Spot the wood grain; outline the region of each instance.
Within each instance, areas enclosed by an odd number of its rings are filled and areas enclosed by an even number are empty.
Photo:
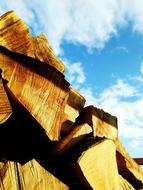
[[[0,72],[0,124],[4,122],[9,118],[12,113],[12,108],[8,99],[7,95],[5,91],[3,82],[2,77]]]
[[[117,160],[119,173],[128,181],[130,182],[132,186],[136,189],[140,189],[143,188],[143,169],[140,167],[139,166],[135,161],[135,160],[131,158],[129,154],[126,150],[122,144],[119,139],[115,141],[117,152]]]
[[[2,75],[0,78],[0,125],[1,123],[0,133],[0,190],[66,190],[70,189],[77,190],[131,190],[143,188],[143,169],[139,167],[135,160],[142,164],[142,160],[132,159],[123,146],[118,138],[118,129],[117,118],[101,109],[91,106],[84,107],[85,103],[85,98],[74,89],[70,85],[65,79],[64,74],[65,66],[55,55],[44,34],[35,37],[30,35],[28,27],[23,22],[12,10],[0,17],[0,69],[2,69]]]
[[[14,11],[10,11],[0,17],[0,46],[2,46],[10,50],[11,51],[26,55],[39,60],[48,64],[49,64],[54,67],[58,70],[63,73],[65,69],[65,67],[61,60],[56,57],[45,36],[42,34],[37,37],[34,37],[30,35],[28,27],[24,24],[22,20],[18,17]]]
[[[72,127],[75,122],[77,117],[79,116],[81,111],[83,108],[85,104],[85,98],[74,89],[75,88],[70,87],[69,94],[66,105],[65,106],[63,119],[63,123],[62,127],[61,132],[68,133],[69,133],[70,130],[72,130]]]
[[[125,179],[120,175],[119,174],[120,185],[120,189],[123,190],[135,190],[135,188]]]
[[[68,190],[68,188],[64,183],[59,180],[53,175],[49,172],[45,170],[42,166],[40,166],[38,162],[34,160],[31,160],[31,161],[27,163],[24,165],[20,165],[19,163],[15,162],[11,162],[1,163],[0,161],[0,179],[1,177],[0,184],[0,189],[3,190],[21,190],[19,189],[26,190]]]
[[[105,140],[95,144],[88,149],[83,152],[79,158],[77,162],[84,176],[92,188],[94,190],[109,190],[113,189],[120,190],[119,182],[117,165],[115,156],[116,152],[116,147],[112,140]],[[75,172],[77,172],[76,169],[75,167]],[[79,178],[80,181],[80,176],[78,176]],[[114,180],[114,184],[113,182]]]
[[[62,116],[64,112],[65,105],[68,97],[69,85],[62,75],[58,72],[57,72],[47,65],[48,76],[48,80],[44,77],[40,75],[32,70],[20,64],[16,60],[12,59],[6,55],[1,54],[1,58],[2,62],[0,62],[0,66],[3,70],[3,77],[8,81],[9,81],[7,85],[9,89],[13,94],[25,107],[35,118],[43,127],[46,131],[48,135],[51,140],[58,140],[60,137],[60,129],[62,125],[63,120]]]

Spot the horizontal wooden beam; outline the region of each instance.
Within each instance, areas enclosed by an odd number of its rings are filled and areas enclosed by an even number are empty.
[[[142,165],[143,165],[143,158],[133,158],[136,162],[137,164]]]

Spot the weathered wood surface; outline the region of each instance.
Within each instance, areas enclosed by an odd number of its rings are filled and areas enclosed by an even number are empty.
[[[50,148],[52,143],[46,134],[45,131],[39,124],[24,107],[11,96],[9,96],[10,102],[13,108],[13,112],[10,118],[5,122],[1,124],[0,131],[0,190],[20,190],[18,189],[29,190],[58,190],[56,189],[62,190],[68,189],[67,185],[57,176],[57,172],[55,172],[57,168],[52,162],[53,158],[51,158],[50,153]],[[45,165],[41,164],[40,161],[46,163]],[[62,176],[62,171],[61,174],[60,176]]]
[[[76,190],[83,189],[88,190],[120,190],[137,189],[142,188],[143,178],[143,171],[127,153],[118,139],[117,122],[117,118],[95,107],[91,106],[84,108],[85,100],[80,94],[70,87],[63,74],[64,70],[64,65],[54,54],[44,35],[36,37],[30,36],[28,27],[11,11],[0,17],[0,67],[2,70],[2,81],[0,78],[0,105],[4,110],[0,109],[0,120],[3,121],[3,116],[7,120],[1,124],[0,133],[0,189],[5,190],[15,190],[19,189],[32,190],[66,190],[70,188]],[[3,89],[3,79],[8,82]],[[53,144],[55,140],[59,142]]]
[[[100,137],[102,138],[105,137],[109,139],[113,139],[113,140],[117,138],[117,118],[107,113],[100,109],[96,108],[92,106],[89,106],[82,109],[79,116],[76,120],[72,127],[71,131],[62,139],[60,140],[55,148],[55,152],[59,153],[63,151],[66,148],[71,146],[73,142],[75,142],[81,139],[86,135],[90,133],[92,133],[93,138]]]
[[[88,106],[83,109],[78,119],[78,122],[81,123],[86,123],[90,125],[92,127],[93,131],[93,135],[94,137],[98,136],[99,137],[105,137],[113,140],[117,138],[117,132],[118,134],[117,127],[117,119],[116,117],[109,114],[110,113],[105,112],[101,109],[99,109],[93,106]]]
[[[0,124],[4,122],[9,118],[12,113],[12,109],[6,93],[4,87],[3,81],[1,76],[1,72],[0,75]]]
[[[58,70],[63,73],[65,69],[64,65],[55,55],[47,40],[43,34],[37,37],[33,37],[30,35],[28,27],[24,24],[20,18],[16,15],[14,11],[10,11],[0,17],[0,46],[2,46],[6,48],[11,51],[23,54],[39,60],[43,62],[47,63],[54,67]]]
[[[65,133],[68,133],[72,128],[73,124],[74,124],[76,119],[79,115],[81,111],[85,104],[85,98],[74,89],[75,88],[70,87],[69,96],[67,100],[67,102],[65,106],[63,120],[63,125],[61,130]]]
[[[28,59],[27,57],[26,62],[21,59],[21,63],[14,59],[14,56],[9,56],[4,53],[0,53],[0,68],[2,68],[3,74],[2,73],[3,78],[7,80],[8,82],[7,86],[11,92],[23,105],[35,118],[43,127],[46,131],[48,135],[51,140],[58,140],[60,137],[60,131],[62,124],[65,105],[66,104],[69,92],[69,83],[65,80],[63,75],[50,67],[50,66],[46,65],[46,74],[43,70],[41,73],[38,73],[38,69],[40,69],[40,66],[35,72],[34,67],[34,63],[36,66],[36,62],[30,59],[28,63]],[[29,69],[28,66],[32,66]],[[42,70],[42,63],[41,68]]]
[[[13,94],[26,108],[45,129],[51,140],[58,140],[60,137],[60,130],[62,126],[63,115],[69,91],[69,85],[60,72],[64,72],[64,66],[62,62],[55,56],[44,35],[40,35],[39,37],[34,37],[30,36],[28,27],[21,21],[13,11],[11,11],[0,17],[0,67],[3,72],[3,78],[9,81],[7,85],[9,89]],[[31,57],[25,57],[25,55],[29,56]]]
[[[71,130],[69,134],[68,134],[56,143],[54,147],[53,146],[53,151],[55,154],[59,154],[63,153],[63,152],[71,147],[76,144],[86,136],[91,133],[92,133],[92,129],[89,125],[85,123],[86,124],[81,124],[79,125],[75,123],[73,126],[73,130]]]
[[[143,165],[143,158],[133,158],[138,165]]]
[[[120,186],[120,190],[136,190],[129,182],[120,175],[119,174]]]
[[[119,139],[115,141],[117,152],[117,156],[116,154],[117,160],[118,168],[120,175],[122,175],[135,189],[139,189],[143,188],[143,169],[140,167],[139,166],[134,160],[135,159],[132,159],[126,150],[123,146]]]
[[[38,162],[34,160],[31,160],[31,161],[27,163],[24,165],[20,165],[19,163],[15,162],[11,162],[9,161],[4,163],[0,162],[0,189],[3,190],[21,190],[19,189],[26,190],[67,190],[69,189],[63,182],[56,178],[56,177],[46,170],[41,166],[40,166]]]
[[[120,190],[120,187],[118,173],[117,164],[115,156],[116,152],[116,147],[112,140],[102,140],[104,141],[99,141],[99,143],[93,145],[82,153],[80,157],[78,158],[77,162],[74,162],[73,169],[75,172],[75,176],[77,173],[77,177],[83,186],[88,182],[87,189],[100,190],[112,190],[110,189]],[[85,180],[86,178],[87,182]]]

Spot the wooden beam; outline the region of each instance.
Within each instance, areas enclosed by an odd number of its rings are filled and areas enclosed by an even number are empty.
[[[69,94],[66,105],[65,106],[63,118],[63,122],[61,130],[62,136],[66,135],[68,133],[72,130],[72,127],[76,120],[76,119],[79,115],[85,104],[85,98],[73,88],[71,87],[70,86]]]
[[[65,68],[65,67],[62,61],[56,57],[46,38],[43,34],[37,37],[31,36],[27,25],[18,17],[14,11],[10,11],[0,17],[0,46],[2,46],[13,52],[23,54],[41,61],[50,65],[54,67],[62,73],[64,72]]]
[[[135,189],[139,189],[143,188],[143,169],[136,163],[134,159],[132,159],[122,144],[118,138],[115,142],[117,149],[116,153],[117,163],[120,176],[121,174]]]
[[[94,144],[90,147],[88,149],[84,150],[84,145],[79,149],[83,148],[83,151],[77,161],[76,163],[74,160],[74,164],[72,167],[75,172],[75,174],[84,187],[84,183],[86,179],[87,181],[93,190],[101,190],[112,189],[121,190],[119,182],[118,172],[115,154],[116,154],[116,147],[113,141],[111,140],[105,139],[107,140],[102,140]],[[82,175],[79,174],[80,170]],[[83,175],[84,177],[85,180],[83,180]]]
[[[142,165],[143,165],[143,158],[133,158],[137,164]]]

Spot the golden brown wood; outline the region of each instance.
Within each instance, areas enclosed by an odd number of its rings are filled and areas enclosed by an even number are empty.
[[[37,37],[32,37],[29,32],[28,28],[16,14],[14,11],[10,11],[0,17],[0,46],[2,46],[6,48],[11,51],[26,55],[39,60],[48,64],[49,64],[54,67],[58,70],[63,73],[65,68],[64,64],[56,57],[54,53],[47,40],[43,34]]]
[[[0,184],[0,189],[3,190],[7,190],[7,189],[12,190],[16,190],[20,187],[18,187],[18,182],[16,173],[15,168],[16,163],[12,162],[6,162],[4,163],[0,162],[0,179],[1,177]]]
[[[0,162],[0,179],[1,177],[0,184],[0,189],[3,190],[21,190],[19,189],[28,190],[68,190],[69,188],[61,181],[56,178],[56,177],[46,170],[41,166],[40,166],[38,162],[34,160],[31,160],[31,161],[27,163],[24,165],[20,165],[19,163],[15,162],[8,162],[4,163]]]
[[[38,73],[33,70],[27,68],[27,66],[20,64],[14,59],[10,57],[5,54],[1,54],[0,57],[1,61],[0,66],[3,70],[3,77],[8,81],[9,81],[7,85],[9,89],[13,94],[25,107],[35,118],[43,127],[46,131],[48,135],[51,140],[58,140],[60,137],[60,129],[62,125],[63,118],[62,118],[64,111],[65,105],[68,97],[69,85],[65,80],[62,74],[61,74],[47,65],[46,69],[48,70],[47,78]]]
[[[120,186],[120,190],[135,190],[135,188],[133,188],[133,186],[125,179],[120,175],[119,174]]]
[[[75,88],[70,87],[69,96],[67,100],[67,102],[65,106],[63,120],[62,131],[60,132],[68,133],[71,129],[72,131],[72,127],[75,122],[76,119],[79,115],[81,111],[84,106],[85,102],[85,98],[74,89]]]
[[[83,109],[78,119],[78,123],[80,124],[85,123],[89,124],[92,127],[93,131],[93,136],[96,137],[96,136],[101,137],[105,137],[111,139],[116,139],[117,137],[117,118],[102,110],[92,106],[88,106]]]
[[[12,108],[8,99],[7,95],[5,91],[3,82],[2,77],[0,72],[0,124],[4,122],[9,118],[12,113]]]
[[[143,169],[140,167],[139,166],[130,156],[122,144],[119,139],[115,141],[115,142],[117,149],[117,155],[116,153],[117,159],[118,169],[120,174],[136,189],[140,189],[143,188]]]
[[[143,165],[143,158],[133,158],[137,164],[142,165]]]
[[[91,127],[87,124],[83,124],[79,125],[75,123],[73,126],[73,128],[70,133],[60,140],[58,142],[53,148],[53,153],[55,154],[59,154],[64,153],[62,152],[68,149],[72,146],[79,142],[82,139],[88,134],[90,134],[92,131]]]
[[[81,171],[85,178],[88,182],[92,188],[94,190],[109,190],[113,189],[120,190],[119,180],[118,173],[117,165],[115,156],[116,152],[116,147],[112,140],[103,140],[98,143],[93,145],[88,149],[83,152],[79,158],[76,164],[80,167]],[[78,167],[77,167],[72,168],[75,170],[75,176],[79,169]],[[82,180],[82,175],[78,175],[79,181]]]
[[[65,190],[70,189],[94,190],[125,190],[142,188],[143,180],[143,171],[128,154],[118,139],[117,122],[117,118],[96,107],[90,106],[84,108],[85,100],[77,91],[73,89],[65,79],[63,74],[64,70],[64,65],[55,55],[47,40],[43,34],[36,37],[30,36],[28,28],[16,15],[13,11],[11,11],[0,17],[0,69],[2,69],[2,78],[0,78],[0,121],[2,127],[0,133],[0,189],[5,190],[15,190],[19,189],[28,190]],[[7,84],[3,85],[3,80],[7,81]],[[8,118],[12,112],[11,118]],[[53,141],[59,141],[54,144]],[[6,119],[6,122],[1,123]]]

